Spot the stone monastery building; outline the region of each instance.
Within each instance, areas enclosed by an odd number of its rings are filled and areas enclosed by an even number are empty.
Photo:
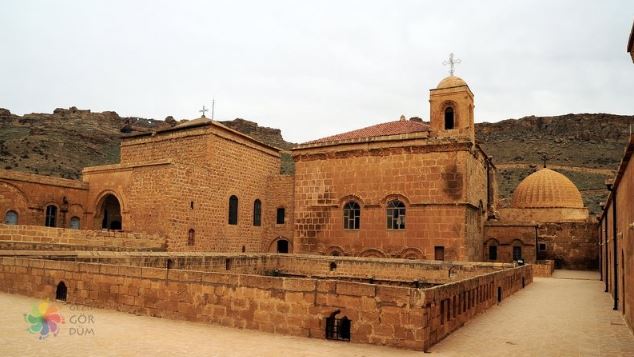
[[[543,168],[525,179],[516,189],[511,208],[499,208],[497,202],[496,168],[475,140],[474,96],[466,82],[453,75],[442,80],[430,93],[430,124],[416,118],[388,122],[298,145],[291,151],[295,166],[295,175],[280,175],[280,150],[204,117],[163,130],[123,136],[120,164],[84,168],[81,180],[69,180],[0,170],[0,211],[6,224],[41,225],[89,230],[110,230],[151,234],[163,237],[167,251],[270,252],[467,261],[500,261],[554,259],[564,266],[597,267],[596,227],[590,222],[579,192],[571,181],[555,171]]]

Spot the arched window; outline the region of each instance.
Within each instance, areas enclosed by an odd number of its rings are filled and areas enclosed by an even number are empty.
[[[64,282],[62,281],[60,281],[57,286],[56,291],[56,300],[66,301],[67,299],[67,288]]]
[[[387,208],[387,229],[405,229],[405,219],[406,209],[404,203],[398,200],[393,200],[388,203]]]
[[[237,225],[238,221],[238,198],[234,195],[232,195],[229,200],[229,211],[228,224],[233,225]]]
[[[46,207],[46,209],[45,226],[50,227],[56,227],[56,225],[57,207],[53,205],[50,205]]]
[[[7,212],[6,211],[4,222],[4,224],[11,225],[17,225],[18,223],[18,216],[17,212],[11,210]]]
[[[193,229],[189,229],[188,233],[188,237],[187,244],[189,246],[193,246],[195,243],[195,230]]]
[[[261,202],[258,198],[254,201],[253,212],[253,225],[256,226],[261,226]]]
[[[447,107],[445,110],[444,114],[444,118],[445,130],[455,129],[454,128],[454,124],[455,126],[454,119],[454,111],[452,107]]]
[[[75,216],[70,219],[70,228],[73,229],[80,229],[80,218]]]
[[[360,229],[360,207],[358,203],[354,201],[350,201],[345,204],[343,212],[344,228],[350,230],[355,230]]]

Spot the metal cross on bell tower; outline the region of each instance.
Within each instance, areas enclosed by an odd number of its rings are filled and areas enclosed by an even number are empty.
[[[450,65],[450,70],[449,72],[452,77],[454,74],[454,68],[455,64],[457,64],[461,63],[461,59],[455,58],[453,53],[450,53],[448,61],[443,61],[443,65]]]
[[[210,111],[203,105],[202,109],[198,111],[202,113],[202,117],[205,117],[205,113],[208,111]]]

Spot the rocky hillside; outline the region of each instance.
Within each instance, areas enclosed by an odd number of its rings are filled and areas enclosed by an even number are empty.
[[[532,116],[519,119],[511,119],[495,123],[486,123],[476,124],[478,140],[486,152],[492,156],[498,169],[500,190],[503,197],[510,197],[518,182],[539,167],[543,166],[544,158],[547,166],[564,174],[572,180],[581,191],[585,202],[592,212],[600,212],[599,202],[605,200],[607,193],[604,183],[605,179],[613,175],[613,171],[617,168],[623,155],[623,151],[628,139],[630,125],[634,126],[634,116],[625,116],[606,114],[569,114],[555,117],[538,117]]]
[[[67,178],[78,178],[83,167],[118,162],[119,156],[119,137],[123,132],[144,131],[166,126],[166,122],[132,117],[121,117],[114,112],[93,113],[89,110],[80,110],[75,107],[67,109],[55,109],[52,114],[33,113],[20,116],[11,114],[9,110],[0,108],[0,168],[30,172]]]
[[[93,112],[72,107],[68,109],[55,109],[53,113],[35,113],[18,116],[5,109],[0,108],[0,168],[68,178],[79,178],[82,167],[115,163],[119,162],[119,152],[120,136],[129,133],[147,131],[170,127],[180,123],[170,116],[165,121],[135,117],[121,117],[114,111]],[[293,144],[283,140],[280,130],[258,126],[257,123],[238,118],[232,121],[227,121],[222,123],[268,144],[284,149],[290,148]],[[289,157],[285,156],[286,160],[285,171],[293,170],[289,165]]]
[[[606,177],[611,176],[618,165],[629,133],[629,125],[634,125],[634,116],[624,116],[605,114],[569,114],[555,117],[528,117],[497,122],[476,124],[478,140],[486,152],[494,158],[494,162],[498,168],[501,196],[508,198],[519,181],[542,165],[545,158],[548,167],[558,170],[568,176],[581,190],[587,205],[595,212],[599,212],[598,203],[606,198],[606,192],[603,183]],[[82,167],[118,162],[120,137],[122,133],[153,130],[176,125],[177,121],[168,116],[165,121],[132,117],[121,117],[115,112],[94,113],[89,110],[72,109],[57,109],[51,114],[29,114],[21,116],[14,115],[5,109],[0,109],[0,168],[31,172],[68,178],[78,178]],[[289,149],[294,145],[284,140],[279,129],[260,127],[257,123],[239,118],[221,123],[271,145],[283,149]],[[283,154],[282,172],[289,173],[294,169],[289,154]]]

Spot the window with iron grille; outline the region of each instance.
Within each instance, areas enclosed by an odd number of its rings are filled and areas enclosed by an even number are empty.
[[[344,225],[344,229],[352,230],[356,230],[360,229],[360,207],[358,203],[353,201],[349,201],[344,207],[343,214]]]
[[[388,203],[387,208],[387,228],[396,230],[401,229],[405,229],[405,220],[406,208],[403,202],[397,200],[393,200]]]

